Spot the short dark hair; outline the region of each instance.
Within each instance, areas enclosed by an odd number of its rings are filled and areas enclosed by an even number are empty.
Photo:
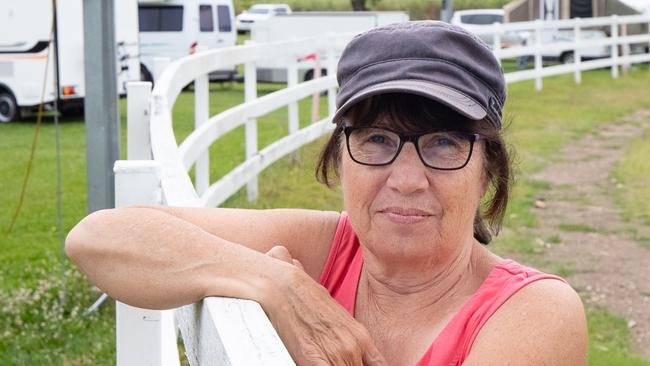
[[[337,181],[343,147],[343,127],[348,126],[361,126],[380,125],[386,122],[390,122],[390,127],[399,130],[420,132],[434,130],[456,130],[468,133],[479,133],[484,144],[484,165],[489,181],[489,194],[477,211],[474,222],[474,237],[483,244],[489,244],[493,235],[497,235],[501,227],[507,204],[512,177],[512,163],[508,149],[503,138],[503,131],[494,127],[491,123],[485,120],[475,121],[463,116],[444,105],[418,95],[401,93],[387,93],[366,98],[355,105],[336,122],[336,128],[323,148],[316,169],[316,178],[322,183],[331,188]]]

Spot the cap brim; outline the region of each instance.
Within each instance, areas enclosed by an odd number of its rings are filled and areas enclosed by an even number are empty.
[[[480,120],[486,117],[487,113],[485,109],[478,103],[467,95],[463,94],[456,90],[443,85],[427,81],[409,79],[405,80],[393,80],[373,85],[357,93],[345,102],[336,112],[332,120],[337,121],[348,109],[361,100],[369,97],[375,95],[387,93],[406,93],[419,95],[444,104],[470,119],[475,120]]]

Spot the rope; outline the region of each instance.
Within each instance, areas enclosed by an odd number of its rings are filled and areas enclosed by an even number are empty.
[[[28,182],[31,175],[32,167],[35,156],[35,152],[36,148],[41,125],[44,106],[45,90],[47,83],[47,74],[51,53],[51,46],[53,42],[54,28],[54,24],[53,22],[49,40],[49,44],[46,61],[41,96],[41,102],[38,109],[37,116],[36,125],[31,147],[30,157],[28,161],[26,175],[24,177],[18,204],[6,233],[7,236],[10,235],[19,215],[24,202],[24,199]]]

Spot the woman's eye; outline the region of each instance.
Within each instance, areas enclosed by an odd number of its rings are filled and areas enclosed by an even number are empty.
[[[447,137],[443,137],[436,139],[434,142],[436,146],[444,147],[447,146],[455,146],[456,144],[455,140],[452,139]]]
[[[368,141],[377,144],[383,144],[388,142],[388,138],[384,135],[380,135],[376,134],[375,135],[371,135],[368,139]]]

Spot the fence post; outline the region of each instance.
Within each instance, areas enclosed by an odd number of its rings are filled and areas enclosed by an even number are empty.
[[[314,123],[319,120],[320,108],[320,92],[315,92],[317,93],[312,94],[311,118],[311,123]],[[317,79],[321,77],[321,61],[320,50],[314,53],[315,56],[314,61],[315,65],[314,68],[313,79]]]
[[[247,62],[245,65],[244,75],[245,83],[245,102],[249,102],[255,100],[257,97],[257,93],[256,62]],[[258,147],[257,136],[257,122],[255,118],[249,118],[246,123],[245,128],[246,160],[252,158],[257,152]],[[247,183],[247,197],[249,202],[252,202],[256,200],[258,196],[258,180],[256,176]],[[252,41],[248,41],[244,44],[251,45],[255,43]]]
[[[493,53],[500,65],[501,65],[500,53],[501,47],[501,36],[500,23],[496,22],[491,26],[493,27],[492,31],[493,37]]]
[[[128,82],[127,87],[127,155],[128,161],[116,161],[114,168],[115,178],[115,193],[116,207],[134,204],[162,204],[161,177],[160,166],[158,162],[153,161],[150,136],[150,99],[152,86],[150,82]],[[173,310],[164,311],[143,309],[116,302],[116,362],[118,366],[143,365],[156,365],[179,366],[179,360]]]
[[[611,58],[612,62],[611,71],[612,78],[618,78],[619,74],[618,63],[619,59],[618,50],[618,44],[619,40],[618,33],[618,15],[611,15],[611,38],[612,42],[611,49]]]
[[[574,35],[574,65],[575,69],[574,74],[574,79],[576,84],[581,84],[581,50],[579,46],[581,41],[581,18],[575,18]]]
[[[334,45],[333,47],[334,38],[330,35],[330,43],[326,53],[327,61],[327,75],[332,76],[336,74],[336,67],[337,63],[336,52]],[[328,103],[328,115],[333,116],[336,111],[336,87],[332,87],[327,89]]]
[[[538,91],[542,89],[542,59],[541,51],[542,47],[542,32],[543,24],[542,20],[537,19],[534,23],[535,31],[535,51],[534,58],[535,80],[535,87]]]
[[[626,40],[622,40],[621,46],[623,59],[622,67],[624,75],[627,75],[630,67],[629,59],[630,53],[630,43]],[[621,37],[624,39],[627,37],[627,23],[623,23],[621,26]]]
[[[173,310],[152,310],[133,307],[116,301],[116,353],[118,366],[155,365],[161,365],[176,366],[180,365],[176,340],[176,328],[174,323]],[[139,160],[127,161],[121,160],[116,162],[114,167],[116,207],[137,204],[162,204],[161,177],[161,170],[160,163],[150,160]]]
[[[650,35],[650,12],[647,13],[648,18],[647,27],[647,34]],[[650,41],[648,41],[648,54],[650,54]],[[650,61],[648,64],[648,69],[650,72]]]
[[[194,84],[194,94],[195,129],[199,128],[201,124],[205,123],[209,117],[209,78],[208,74],[202,74],[195,79]],[[203,194],[209,185],[209,148],[196,160],[195,167],[195,189],[199,195]],[[201,52],[207,49],[205,46],[199,46],[196,52]]]
[[[293,101],[288,104],[288,132],[290,135],[296,133],[299,129],[299,114],[298,101]],[[294,58],[293,54],[288,61],[287,70],[287,87],[290,88],[298,85],[298,63],[295,56]],[[297,150],[292,153],[292,158],[294,162],[298,159],[298,152]]]
[[[152,86],[151,82],[127,82],[127,159],[132,160],[152,160],[152,155],[150,133],[150,101]]]

